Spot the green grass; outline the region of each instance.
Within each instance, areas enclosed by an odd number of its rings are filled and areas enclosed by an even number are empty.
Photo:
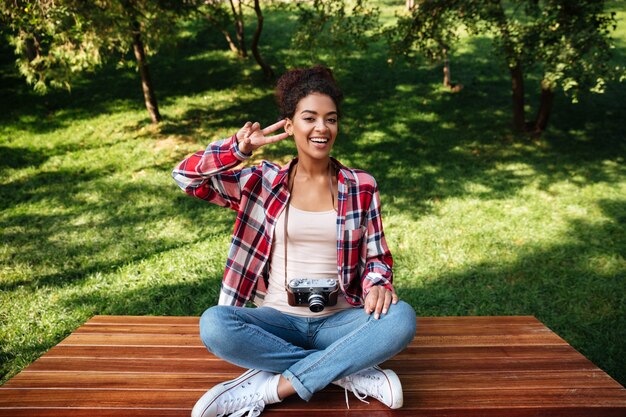
[[[493,59],[488,39],[468,39],[455,52],[452,63],[453,80],[466,86],[460,94],[452,94],[440,88],[441,69],[427,65],[412,67],[400,62],[389,66],[382,45],[373,45],[369,52],[346,56],[337,73],[347,96],[336,156],[346,164],[370,170],[379,180],[387,238],[395,258],[396,283],[401,297],[411,303],[420,315],[534,315],[624,385],[626,381],[626,189],[624,84],[611,84],[605,94],[587,97],[575,106],[559,93],[550,127],[539,141],[510,134],[510,91],[505,68]],[[159,127],[150,127],[135,72],[108,67],[85,77],[69,92],[57,92],[44,97],[34,95],[13,72],[11,59],[5,58],[1,64],[0,141],[0,236],[0,382],[6,381],[95,314],[198,315],[216,301],[234,217],[232,212],[188,198],[174,185],[169,172],[177,161],[211,141],[231,134],[248,119],[268,124],[277,118],[270,85],[265,83],[252,61],[239,61],[226,51],[219,34],[203,31],[190,24],[178,45],[152,58],[152,68],[164,121]],[[282,72],[287,62],[305,62],[298,52],[288,50],[288,34],[295,26],[284,10],[267,13],[263,53]],[[626,13],[619,11],[616,63],[626,59]],[[261,156],[285,161],[294,151],[290,142],[263,149]],[[537,101],[535,84],[527,82],[529,104]],[[394,14],[384,9],[385,20]]]

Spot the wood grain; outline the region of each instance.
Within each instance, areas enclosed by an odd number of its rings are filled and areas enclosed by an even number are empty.
[[[318,393],[307,403],[294,396],[267,408],[263,415],[284,417],[335,416],[364,417],[401,416],[458,417],[534,417],[538,416],[599,417],[626,417],[626,390],[534,317],[418,317],[418,331],[411,345],[383,365],[396,371],[401,376],[405,401],[402,410],[390,410],[375,400],[366,405],[350,394],[350,409],[346,408],[343,389],[331,385]],[[154,317],[96,316],[0,388],[0,417],[40,416],[45,417],[101,417],[188,416],[195,401],[213,385],[238,375],[244,371],[217,358],[206,350],[198,337],[198,317]]]

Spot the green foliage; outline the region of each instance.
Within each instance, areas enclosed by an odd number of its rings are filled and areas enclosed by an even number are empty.
[[[85,30],[88,25],[81,17],[73,14],[65,4],[56,4],[52,2],[26,1],[2,2],[2,17],[12,31],[11,42],[18,57],[18,68],[37,92],[45,92],[49,86],[69,88],[70,74],[88,69],[101,64],[101,40],[92,33]]]
[[[375,39],[380,28],[379,16],[380,12],[378,8],[368,6],[366,0],[314,0],[311,6],[307,3],[297,3],[298,23],[298,29],[292,39],[292,47],[301,51],[307,51],[306,55],[311,62],[319,62],[327,60],[337,63],[347,56],[360,51],[366,51],[368,47]]]
[[[609,65],[612,53],[613,43],[610,38],[611,32],[616,26],[615,13],[604,14],[604,2],[596,1],[572,2],[560,2],[552,1],[536,12],[539,16],[536,26],[543,30],[537,30],[537,39],[535,50],[539,61],[544,63],[544,79],[553,86],[559,85],[576,101],[580,93],[585,90],[597,93],[603,93],[607,80],[620,78],[620,68]]]
[[[179,15],[189,10],[193,4],[185,1],[163,0],[159,1],[143,0],[102,0],[94,1],[66,0],[43,1],[27,0],[15,0],[10,2],[2,2],[0,8],[4,20],[10,29],[10,39],[18,57],[17,64],[21,73],[37,92],[44,93],[50,88],[64,87],[68,89],[77,73],[97,68],[110,58],[123,63],[131,47],[134,20],[138,22],[147,52],[152,53],[176,32],[174,23]]]
[[[602,92],[607,81],[620,78],[624,69],[609,65],[613,43],[610,35],[616,24],[615,13],[605,13],[605,2],[593,0],[572,2],[567,0],[536,1],[532,0],[499,1],[483,0],[462,1],[456,0],[422,1],[409,15],[399,15],[397,25],[387,30],[386,34],[392,54],[414,58],[415,54],[424,55],[432,60],[441,59],[443,49],[448,49],[459,41],[459,28],[464,28],[472,34],[492,36],[498,54],[503,57],[508,67],[530,68],[537,63],[542,68],[544,84],[552,89],[560,87],[576,101],[583,91]]]
[[[386,28],[384,32],[388,42],[391,56],[403,56],[414,62],[424,55],[431,61],[440,61],[443,57],[443,50],[449,50],[459,39],[459,29],[461,24],[460,13],[453,8],[443,8],[436,2],[422,2],[410,15],[404,14],[397,15],[397,23],[393,26]]]

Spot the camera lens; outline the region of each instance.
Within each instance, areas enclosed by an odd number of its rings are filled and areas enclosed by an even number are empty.
[[[310,293],[312,294],[308,297],[309,309],[313,312],[320,312],[324,309],[325,303],[324,298],[322,295],[315,293]]]

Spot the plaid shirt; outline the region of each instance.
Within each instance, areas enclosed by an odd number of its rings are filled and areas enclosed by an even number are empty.
[[[296,159],[283,167],[263,160],[259,165],[238,169],[233,169],[250,156],[242,153],[238,147],[236,136],[210,144],[205,151],[199,151],[181,162],[173,171],[172,177],[187,194],[238,211],[220,293],[219,304],[243,306],[248,300],[260,305],[267,289],[269,272],[269,263],[276,221],[288,201],[288,179],[289,169]],[[374,178],[366,172],[345,167],[334,160],[338,168],[337,262],[338,279],[343,293],[350,305],[361,306],[372,285],[383,285],[392,291],[392,257],[385,240],[381,219],[379,193]]]

